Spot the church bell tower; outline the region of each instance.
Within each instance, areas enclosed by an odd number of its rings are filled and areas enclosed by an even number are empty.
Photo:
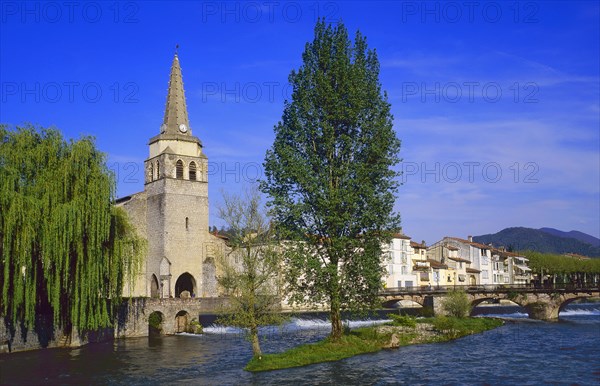
[[[164,118],[158,134],[149,140],[149,156],[145,163],[145,189],[147,204],[146,217],[148,245],[148,255],[146,271],[150,285],[150,295],[161,297],[178,297],[187,295],[186,291],[192,296],[207,296],[203,291],[203,263],[207,257],[206,241],[208,236],[208,160],[203,151],[202,143],[198,137],[194,136],[189,122],[180,63],[176,52],[171,67]]]

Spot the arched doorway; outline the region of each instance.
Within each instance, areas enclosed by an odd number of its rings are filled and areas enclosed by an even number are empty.
[[[177,333],[188,332],[189,328],[190,316],[188,312],[182,310],[177,313],[175,319],[175,333]]]
[[[196,290],[196,285],[195,280],[192,275],[186,272],[179,276],[176,282],[175,287],[175,297],[181,297],[195,296]],[[182,295],[183,292],[183,296]]]
[[[160,296],[159,283],[157,278],[156,275],[153,274],[151,278],[150,289],[151,294],[149,295],[153,298],[159,298]]]
[[[159,335],[163,334],[163,328],[164,316],[160,311],[155,311],[150,314],[148,320],[148,330],[149,336]]]
[[[471,286],[475,286],[477,285],[476,278],[474,275],[470,275],[469,278],[469,283]]]

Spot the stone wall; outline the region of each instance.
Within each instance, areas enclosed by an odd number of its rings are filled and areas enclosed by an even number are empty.
[[[174,334],[176,331],[176,315],[182,311],[189,314],[189,320],[195,319],[200,320],[200,315],[215,314],[226,304],[227,300],[224,298],[199,298],[177,299],[163,299],[139,298],[123,304],[115,331],[115,338],[137,337],[148,336],[149,317],[152,313],[156,312],[160,313],[162,320],[162,333],[167,334]]]
[[[31,329],[19,324],[13,325],[5,320],[0,323],[0,354],[5,353],[25,351],[47,348],[71,348],[78,347],[90,343],[108,341],[114,339],[114,330],[111,328],[102,329],[98,331],[91,332],[87,332],[81,335],[77,333],[66,334],[60,329],[54,327],[50,321],[53,315],[47,315],[37,318],[45,320]]]
[[[224,298],[157,299],[145,298],[136,298],[124,301],[120,308],[114,328],[108,328],[93,332],[66,334],[62,331],[52,326],[52,315],[43,315],[39,317],[34,330],[29,329],[19,325],[14,326],[4,320],[0,322],[0,353],[16,352],[46,348],[69,348],[78,347],[89,343],[107,341],[117,338],[139,337],[148,336],[149,331],[148,324],[150,315],[154,312],[159,312],[163,318],[163,334],[172,334],[176,333],[176,317],[178,313],[183,312],[188,314],[187,323],[193,319],[200,320],[200,315],[211,315],[217,313],[228,301]]]

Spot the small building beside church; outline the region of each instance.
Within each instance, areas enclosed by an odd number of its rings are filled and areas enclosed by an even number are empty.
[[[143,191],[117,200],[116,205],[124,209],[141,237],[147,240],[147,253],[140,274],[131,286],[126,285],[123,296],[164,298],[196,296],[201,297],[218,297],[216,277],[215,258],[224,251],[225,245],[223,240],[209,232],[208,161],[201,140],[194,135],[189,122],[179,57],[176,53],[171,67],[164,118],[159,130],[148,140],[149,154],[144,163],[145,179]]]

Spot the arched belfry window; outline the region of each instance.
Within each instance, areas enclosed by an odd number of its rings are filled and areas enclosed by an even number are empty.
[[[160,167],[158,159],[156,162],[156,179],[160,179]]]
[[[197,179],[196,176],[196,166],[195,162],[192,161],[189,166],[189,179],[194,181]]]
[[[152,163],[150,163],[149,166],[149,180],[150,182],[154,180],[154,168]]]
[[[183,179],[184,169],[183,161],[179,160],[176,163],[176,178],[179,179]]]

